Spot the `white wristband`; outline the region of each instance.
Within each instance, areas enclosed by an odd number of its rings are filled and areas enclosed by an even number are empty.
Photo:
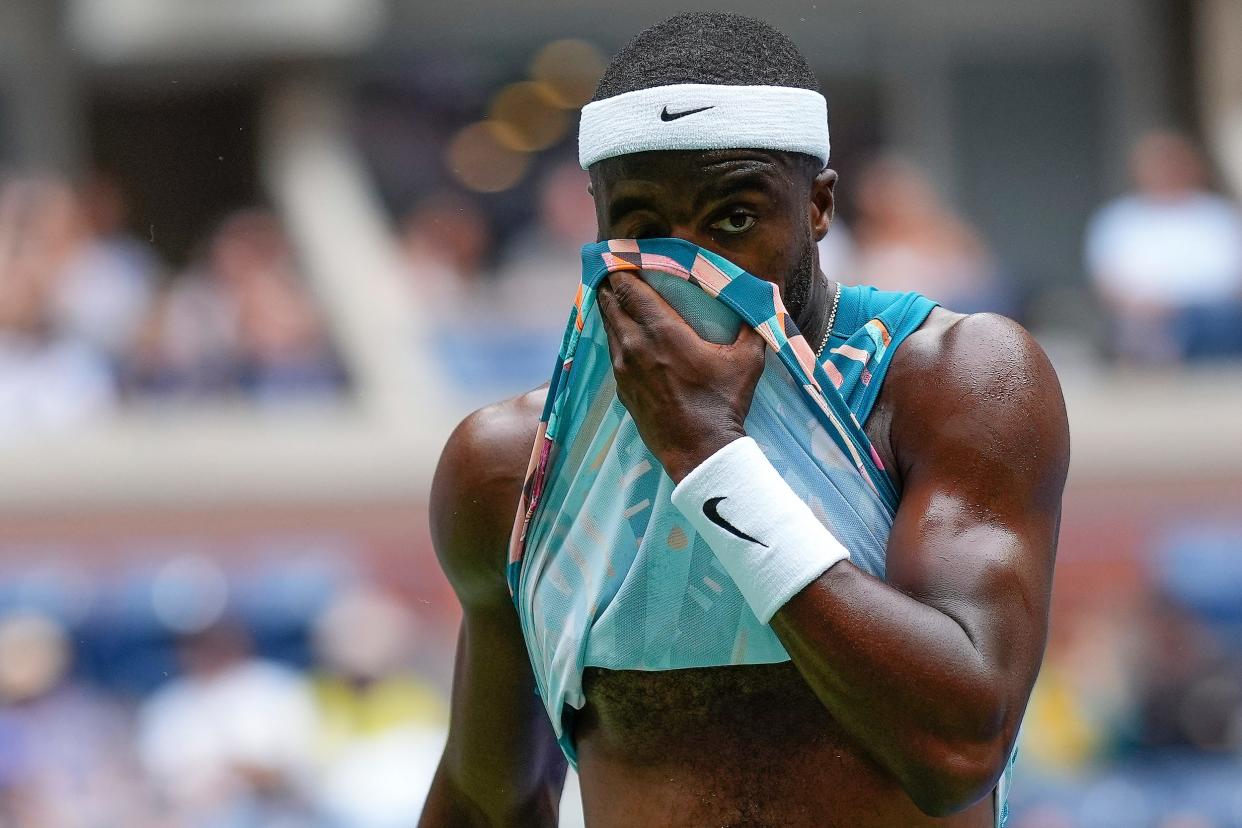
[[[675,488],[670,498],[712,550],[760,621],[766,624],[785,603],[835,563],[849,558],[849,551],[826,529],[774,468],[755,441],[749,436],[737,439],[715,453],[688,474]]]

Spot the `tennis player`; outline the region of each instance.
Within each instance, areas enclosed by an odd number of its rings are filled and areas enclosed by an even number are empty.
[[[579,769],[587,826],[904,828],[1003,825],[1006,782],[1017,734],[1043,654],[1062,493],[1070,454],[1060,383],[1041,349],[1019,325],[998,315],[959,315],[921,296],[839,285],[820,272],[815,245],[829,230],[834,200],[826,103],[805,59],[785,35],[751,18],[716,13],[678,15],[641,33],[613,59],[581,117],[579,153],[591,179],[601,242],[584,249],[584,277],[555,381],[547,387],[475,412],[458,427],[444,450],[432,490],[432,529],[437,552],[463,606],[448,742],[422,818],[423,826],[553,826],[568,762]],[[706,330],[717,307],[733,315],[736,336]]]

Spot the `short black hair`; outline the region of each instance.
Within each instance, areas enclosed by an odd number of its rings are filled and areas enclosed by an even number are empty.
[[[605,70],[592,99],[596,101],[633,91],[666,85],[690,83],[725,85],[766,85],[792,87],[820,91],[819,82],[803,55],[787,36],[767,23],[741,15],[721,12],[690,12],[674,16],[641,32],[616,54]]]

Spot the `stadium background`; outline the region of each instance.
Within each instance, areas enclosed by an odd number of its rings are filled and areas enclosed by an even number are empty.
[[[0,826],[392,826],[412,824],[439,752],[458,608],[436,565],[425,521],[428,485],[441,444],[464,412],[545,379],[577,274],[576,247],[595,231],[582,175],[573,167],[575,112],[611,50],[673,9],[655,1],[356,0],[3,0],[0,4],[0,721]],[[1006,311],[1029,325],[1050,353],[1066,388],[1073,440],[1047,660],[1028,715],[1013,800],[1015,826],[1242,827],[1242,355],[1128,352],[1114,337],[1113,309],[1095,288],[1083,251],[1093,212],[1131,187],[1127,156],[1155,128],[1185,131],[1206,155],[1211,187],[1232,199],[1242,187],[1242,5],[1234,0],[851,2],[822,0],[748,9],[792,34],[821,76],[830,104],[842,219],[857,249],[831,242],[823,256],[847,269],[885,228],[874,201],[894,192],[925,200],[927,228],[959,232],[974,286],[946,303]],[[885,274],[937,296],[916,270]]]

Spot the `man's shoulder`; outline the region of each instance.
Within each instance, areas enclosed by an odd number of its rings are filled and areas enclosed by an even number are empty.
[[[511,530],[547,390],[545,386],[471,412],[454,430],[441,454],[432,485],[430,507],[432,538],[442,566],[463,600],[478,590],[493,594],[498,584],[503,584],[507,542]]]
[[[1020,323],[995,313],[960,314],[937,307],[920,329],[910,336],[895,355],[888,381],[893,415],[893,448],[900,456],[963,440],[982,450],[1012,451],[1015,440],[1044,442],[1053,466],[1062,466],[1068,457],[1068,431],[1063,396],[1058,378],[1044,350]]]
[[[460,457],[469,461],[479,471],[494,473],[507,470],[516,458],[515,453],[522,456],[522,472],[532,444],[546,397],[547,389],[546,385],[480,408],[466,416],[449,437],[441,459]]]
[[[949,369],[967,367],[984,368],[1000,360],[1010,368],[1017,368],[1028,361],[1046,361],[1043,350],[1023,326],[1011,318],[992,312],[963,314],[937,305],[928,315],[920,327],[908,336],[894,357],[893,370],[921,382],[926,379],[925,372],[932,371],[941,372],[941,380],[951,380],[942,373]]]
[[[1060,399],[1059,381],[1044,350],[1027,330],[1013,319],[994,313],[961,314],[937,306],[920,327],[905,340],[893,358],[888,383],[906,400],[1011,393],[1039,393],[1044,389]]]

